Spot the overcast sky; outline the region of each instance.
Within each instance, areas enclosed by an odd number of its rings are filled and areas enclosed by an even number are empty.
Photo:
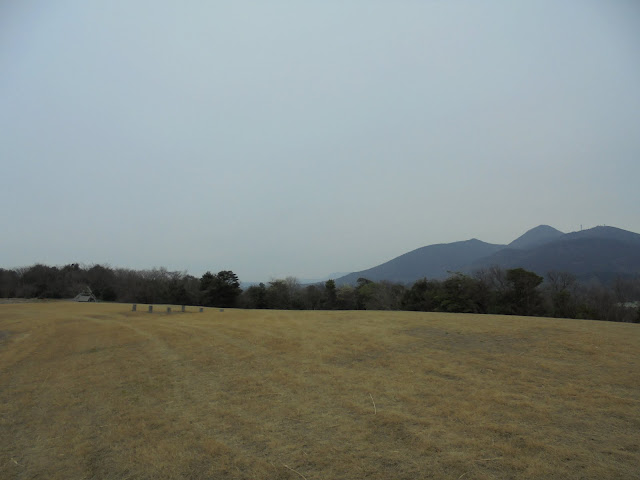
[[[476,238],[493,243],[507,243],[538,224],[548,224],[566,232],[605,224],[640,232],[640,1],[561,1],[278,1],[4,1],[0,3],[0,194],[2,225],[0,267],[76,262],[136,268],[166,267],[200,276],[205,271],[234,270],[242,281],[264,281],[289,275],[307,278],[366,269],[421,246]]]

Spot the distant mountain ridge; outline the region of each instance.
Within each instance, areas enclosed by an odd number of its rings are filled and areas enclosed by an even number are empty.
[[[528,231],[509,244],[509,248],[524,249],[535,247],[548,243],[561,237],[564,233],[554,228],[547,225],[541,225]]]
[[[360,277],[375,281],[384,280],[409,284],[421,278],[444,279],[454,272],[471,273],[480,269],[496,266],[506,269],[521,267],[542,275],[552,270],[569,272],[584,280],[591,278],[608,281],[619,275],[640,275],[640,234],[613,227],[600,226],[576,232],[564,233],[547,225],[541,225],[530,230],[507,245],[490,244],[477,239],[422,247],[399,256],[375,267],[351,273],[335,280],[338,285],[355,284]]]
[[[369,269],[349,274],[336,280],[336,285],[355,284],[358,278],[363,277],[373,281],[387,280],[393,282],[408,283],[423,277],[434,278],[444,278],[448,276],[450,271],[457,271],[477,259],[485,257],[504,248],[506,246],[487,243],[476,239],[443,244],[438,244],[422,247],[404,254],[380,265]]]

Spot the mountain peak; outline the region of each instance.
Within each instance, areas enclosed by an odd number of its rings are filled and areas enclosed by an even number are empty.
[[[567,234],[566,237],[568,240],[582,238],[582,239],[591,238],[596,238],[614,240],[626,243],[630,243],[636,245],[640,245],[640,235],[636,233],[615,227],[607,226],[603,225]]]
[[[525,233],[509,244],[509,248],[520,249],[524,249],[536,247],[555,240],[564,235],[564,233],[548,225],[540,225],[529,230]]]
[[[449,271],[460,271],[466,265],[503,249],[505,245],[494,245],[475,239],[469,240],[424,246],[401,255],[384,263],[366,270],[351,273],[335,280],[337,285],[354,284],[360,276],[373,281],[387,280],[392,282],[411,283],[423,277],[434,278],[446,278]]]
[[[421,278],[444,279],[453,272],[468,273],[497,266],[504,269],[523,268],[543,275],[552,270],[569,272],[580,278],[596,278],[609,281],[617,275],[637,275],[640,270],[640,234],[613,227],[601,226],[566,234],[548,225],[540,225],[529,230],[508,245],[499,245],[486,243],[476,238],[455,242],[429,245],[410,251],[379,265],[335,279],[337,285],[356,284],[358,278],[363,277],[373,281],[386,281],[410,284]]]

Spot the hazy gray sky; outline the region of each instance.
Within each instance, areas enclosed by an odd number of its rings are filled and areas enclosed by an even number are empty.
[[[507,243],[534,226],[547,223],[565,232],[605,224],[640,232],[640,1],[623,1],[322,1],[220,1],[202,2],[57,0],[0,2],[0,199],[2,207],[0,266],[13,267],[35,264],[107,263],[115,267],[185,269],[194,275],[231,268],[246,282],[292,275],[304,278],[365,269],[421,246],[475,238],[494,243]]]

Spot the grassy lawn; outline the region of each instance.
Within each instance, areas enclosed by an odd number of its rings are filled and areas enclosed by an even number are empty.
[[[423,479],[636,479],[640,470],[640,325],[588,321],[476,315],[400,312],[323,312],[219,310],[190,308],[188,313],[147,313],[144,305],[131,313],[131,305],[45,302],[0,305],[0,478],[14,479]]]

